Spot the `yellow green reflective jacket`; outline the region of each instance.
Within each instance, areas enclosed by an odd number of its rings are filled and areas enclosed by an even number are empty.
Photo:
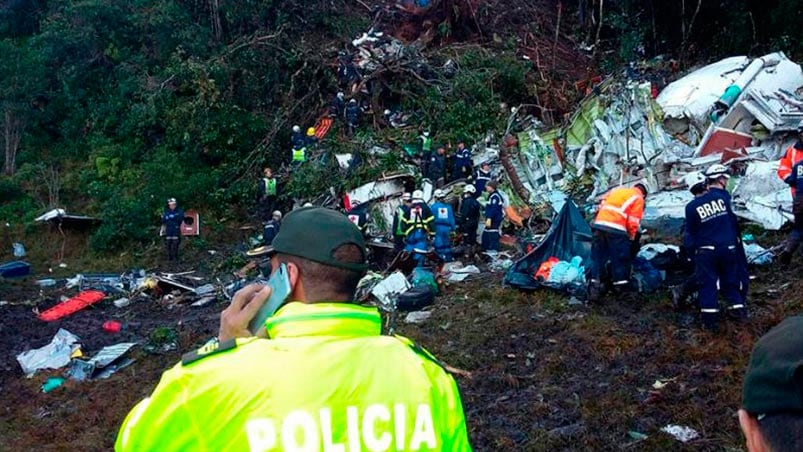
[[[119,451],[279,451],[331,451],[335,452],[417,450],[470,451],[460,397],[455,381],[430,354],[407,339],[381,335],[381,317],[376,309],[341,303],[306,304],[293,302],[284,306],[266,324],[271,339],[248,338],[206,347],[184,357],[183,361],[164,373],[153,393],[130,412],[120,429],[115,447]]]

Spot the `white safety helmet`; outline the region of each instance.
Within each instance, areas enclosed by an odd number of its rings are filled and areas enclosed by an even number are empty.
[[[406,192],[402,194],[402,199],[403,201],[407,201],[411,200],[411,194],[408,192]]]
[[[301,130],[300,126],[298,125],[294,125],[292,129],[294,133],[295,132],[300,132]]]
[[[729,178],[730,176],[728,173],[728,168],[721,164],[713,164],[705,171],[705,175],[708,179],[713,180],[717,179],[721,177]]]
[[[429,131],[424,131],[423,134],[425,137],[429,137],[430,133]]]
[[[468,184],[464,186],[463,191],[464,194],[469,193],[474,194],[472,193],[476,193],[476,189],[474,185],[470,184]]]
[[[417,201],[423,201],[423,191],[421,190],[415,190],[412,194],[412,200]]]
[[[705,175],[698,171],[695,172],[689,173],[683,178],[683,180],[691,192],[695,190],[694,189],[697,185],[705,183],[706,179]]]
[[[272,213],[272,215],[273,219],[278,221],[279,220],[282,218],[282,213],[279,211],[277,210]]]
[[[797,132],[801,134],[803,134],[803,120],[801,120],[798,125],[797,128]]]
[[[338,98],[342,100],[343,98],[344,100],[344,93],[342,92],[338,92],[337,95]]]
[[[383,113],[385,116],[389,116],[391,115],[391,111],[389,109],[385,109]]]
[[[440,189],[436,189],[433,194],[434,197],[438,199],[441,198],[443,198],[445,195],[444,191]]]

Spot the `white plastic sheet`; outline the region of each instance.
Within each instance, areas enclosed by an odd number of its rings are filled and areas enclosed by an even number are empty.
[[[33,375],[37,370],[44,369],[57,369],[66,366],[70,361],[70,357],[74,349],[78,347],[77,343],[80,339],[65,329],[59,329],[55,336],[48,345],[40,348],[26,351],[17,355],[17,359],[22,368],[23,372],[27,375]]]

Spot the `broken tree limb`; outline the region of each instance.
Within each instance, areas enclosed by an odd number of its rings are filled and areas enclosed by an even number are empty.
[[[500,159],[513,188],[521,199],[526,200],[530,199],[530,193],[524,186],[514,166],[511,162],[511,149],[516,146],[517,146],[515,138],[510,134],[506,134],[503,140],[503,144],[500,150]]]

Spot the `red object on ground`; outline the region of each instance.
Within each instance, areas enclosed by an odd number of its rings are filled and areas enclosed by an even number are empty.
[[[72,314],[86,307],[96,303],[105,297],[105,293],[94,290],[80,292],[78,295],[68,300],[56,305],[49,309],[39,314],[39,319],[46,321],[54,321]]]
[[[560,261],[557,257],[552,256],[542,263],[537,271],[534,275],[534,278],[539,281],[546,281],[549,277],[553,266]]]
[[[111,333],[117,333],[121,331],[122,325],[120,322],[116,321],[108,321],[104,322],[102,327],[104,331]]]

